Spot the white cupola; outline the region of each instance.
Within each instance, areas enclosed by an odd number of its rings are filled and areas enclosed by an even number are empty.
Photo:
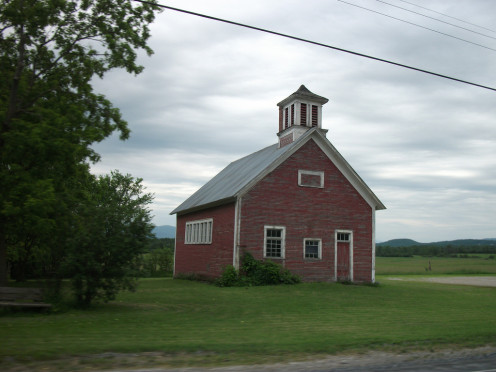
[[[279,106],[279,130],[278,134],[279,140],[279,147],[282,147],[293,142],[308,130],[314,127],[321,129],[322,123],[322,106],[330,100],[326,98],[315,94],[310,91],[302,84],[299,89],[276,105]]]

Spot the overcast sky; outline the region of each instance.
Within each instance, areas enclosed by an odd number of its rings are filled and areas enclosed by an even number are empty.
[[[113,137],[95,146],[103,160],[92,168],[98,174],[115,169],[143,178],[148,191],[155,194],[153,210],[155,225],[175,225],[175,217],[170,212],[229,163],[277,142],[278,118],[277,103],[304,85],[313,92],[330,99],[323,109],[323,128],[329,130],[327,137],[388,208],[376,213],[376,234],[378,242],[396,238],[410,238],[422,242],[469,238],[496,238],[496,92],[436,77],[337,51],[164,9],[151,27],[153,56],[141,55],[140,62],[146,69],[137,77],[118,70],[94,82],[95,90],[106,95],[122,112],[132,131],[130,140],[123,142]],[[351,3],[438,31],[432,31],[335,0],[288,1],[250,0],[160,0],[163,4],[276,31],[489,86],[496,88],[496,0],[384,0],[389,3],[453,24],[448,24],[402,10],[376,0],[345,0]],[[449,18],[432,10],[460,19]]]

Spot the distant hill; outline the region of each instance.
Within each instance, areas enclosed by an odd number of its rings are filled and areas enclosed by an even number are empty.
[[[480,245],[489,246],[496,245],[496,238],[489,238],[485,239],[461,239],[449,241],[444,241],[425,243],[420,243],[415,241],[411,239],[395,239],[380,243],[375,244],[378,246],[401,247],[419,246],[423,245],[438,246],[445,246],[449,245],[456,246],[469,246]]]
[[[160,239],[165,238],[175,238],[176,227],[168,225],[163,225],[161,226],[156,226],[152,231],[155,236]]]
[[[403,247],[410,246],[419,245],[423,244],[411,239],[395,239],[384,242],[375,244],[378,246],[382,246],[399,247]]]

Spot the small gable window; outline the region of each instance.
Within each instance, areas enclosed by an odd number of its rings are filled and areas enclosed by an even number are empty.
[[[321,259],[321,246],[322,242],[321,239],[306,239],[308,238],[304,239],[304,258],[307,259]]]
[[[213,219],[205,219],[203,220],[198,220],[194,221],[186,222],[185,235],[185,244],[212,244],[212,237]]]
[[[298,185],[304,187],[308,187],[323,188],[324,186],[324,172],[320,171],[316,171],[298,170]]]
[[[264,249],[264,257],[269,258],[284,258],[285,252],[285,227],[277,226],[265,226]]]

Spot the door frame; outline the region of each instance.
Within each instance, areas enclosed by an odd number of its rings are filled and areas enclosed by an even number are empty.
[[[334,233],[334,281],[338,281],[337,277],[338,243],[338,233],[345,233],[349,234],[349,242],[348,240],[349,246],[349,280],[353,282],[353,230],[336,229]],[[342,242],[344,241],[339,241]]]

